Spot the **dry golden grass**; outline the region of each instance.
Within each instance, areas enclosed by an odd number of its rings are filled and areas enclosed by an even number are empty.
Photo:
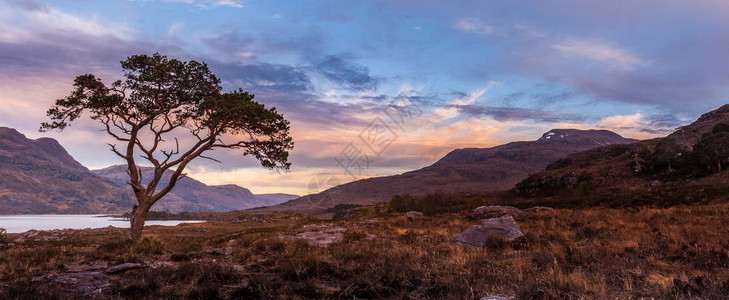
[[[171,262],[175,265],[127,271],[104,297],[142,298],[215,298],[350,299],[354,298],[475,299],[488,295],[500,295],[518,299],[723,299],[729,295],[729,230],[729,205],[718,204],[667,208],[618,209],[596,208],[534,212],[516,218],[525,236],[512,241],[491,238],[483,249],[472,249],[453,244],[447,240],[473,224],[462,220],[463,213],[436,214],[417,221],[409,221],[400,214],[385,214],[374,218],[379,221],[365,225],[356,219],[330,222],[293,216],[276,215],[268,223],[220,221],[172,227],[148,227],[143,243],[133,244],[126,241],[126,230],[108,229],[78,232],[72,238],[54,242],[28,242],[0,249],[0,298],[13,298],[28,295],[53,297],[28,283],[33,276],[62,271],[63,264],[141,262],[149,264],[160,261]],[[342,241],[323,247],[309,245],[306,241],[274,238],[280,235],[296,233],[304,224],[329,223],[347,228]]]

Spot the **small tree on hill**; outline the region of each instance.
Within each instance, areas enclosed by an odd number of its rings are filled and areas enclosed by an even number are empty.
[[[42,123],[41,131],[56,129],[61,131],[85,112],[89,114],[91,119],[99,121],[104,131],[120,144],[109,144],[112,152],[126,161],[129,183],[136,199],[130,215],[132,240],[140,240],[146,215],[153,205],[174,188],[175,184],[186,175],[182,172],[192,160],[199,157],[213,159],[202,155],[207,151],[223,148],[241,150],[243,155],[253,155],[265,168],[289,171],[288,152],[294,147],[289,132],[289,122],[273,108],[268,108],[253,100],[254,95],[241,91],[221,93],[220,81],[209,69],[206,64],[193,61],[185,62],[156,54],[132,56],[121,62],[124,78],[108,86],[92,74],[78,76],[74,83],[75,90],[68,96],[59,100],[46,112],[52,121]],[[138,157],[148,161],[154,168],[152,178],[144,185],[141,170],[137,163]],[[166,170],[172,170],[171,177],[166,185],[158,187]],[[194,140],[186,146],[181,146],[178,137],[185,135]]]
[[[658,165],[666,165],[670,174],[674,171],[672,166],[675,159],[681,155],[682,148],[673,139],[669,138],[665,138],[660,141],[656,146],[655,150],[651,158],[654,163]]]
[[[712,131],[714,132],[706,134],[694,147],[694,151],[693,152],[702,166],[706,166],[716,172],[721,172],[729,158],[729,131],[717,130]]]

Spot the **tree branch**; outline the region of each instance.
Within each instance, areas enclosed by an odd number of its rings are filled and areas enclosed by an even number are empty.
[[[198,157],[205,159],[211,160],[216,162],[218,163],[222,163],[221,161],[214,158],[202,155],[201,155]]]

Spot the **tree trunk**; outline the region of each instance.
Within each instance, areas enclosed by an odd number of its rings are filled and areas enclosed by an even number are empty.
[[[131,237],[130,235],[132,241],[138,241],[142,238],[142,233],[145,221],[149,208],[144,206],[134,206],[130,216],[131,230]]]

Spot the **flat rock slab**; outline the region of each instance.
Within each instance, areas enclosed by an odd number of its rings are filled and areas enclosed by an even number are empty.
[[[468,229],[451,239],[456,243],[473,247],[483,247],[485,243],[490,237],[495,236],[510,240],[523,236],[523,234],[519,228],[517,223],[511,215],[507,215],[501,217],[484,220],[479,224]]]
[[[70,273],[79,273],[97,271],[102,271],[108,268],[108,264],[103,264],[81,265],[67,264],[63,266],[65,267],[67,272]]]
[[[179,264],[175,262],[165,261],[156,261],[149,264],[148,265],[149,267],[153,269],[164,268],[170,268],[174,269],[178,268],[178,266]]]
[[[122,264],[110,267],[105,270],[106,272],[111,274],[124,272],[133,269],[135,269],[143,267],[143,265],[139,263],[126,263]]]
[[[332,227],[325,225],[320,225],[310,224],[301,227],[303,230],[307,230],[294,235],[288,235],[282,236],[279,238],[298,239],[305,239],[310,245],[321,246],[328,245],[343,240],[343,233],[348,229],[341,227]]]
[[[358,223],[365,225],[371,225],[376,224],[380,222],[379,220],[371,219],[366,219],[361,221]]]
[[[523,214],[521,210],[517,208],[509,206],[482,206],[472,210],[464,219],[471,220],[477,220],[493,218],[504,216],[506,215],[517,216],[517,217]]]
[[[341,233],[333,233],[314,232],[306,233],[297,235],[306,240],[313,245],[318,245],[318,246],[331,244],[342,240],[343,236]]]
[[[60,273],[48,274],[32,278],[32,283],[43,289],[54,290],[59,291],[65,294],[74,295],[79,295],[88,296],[101,293],[112,286],[110,282],[112,278],[108,275],[102,272],[82,272],[78,273]]]

